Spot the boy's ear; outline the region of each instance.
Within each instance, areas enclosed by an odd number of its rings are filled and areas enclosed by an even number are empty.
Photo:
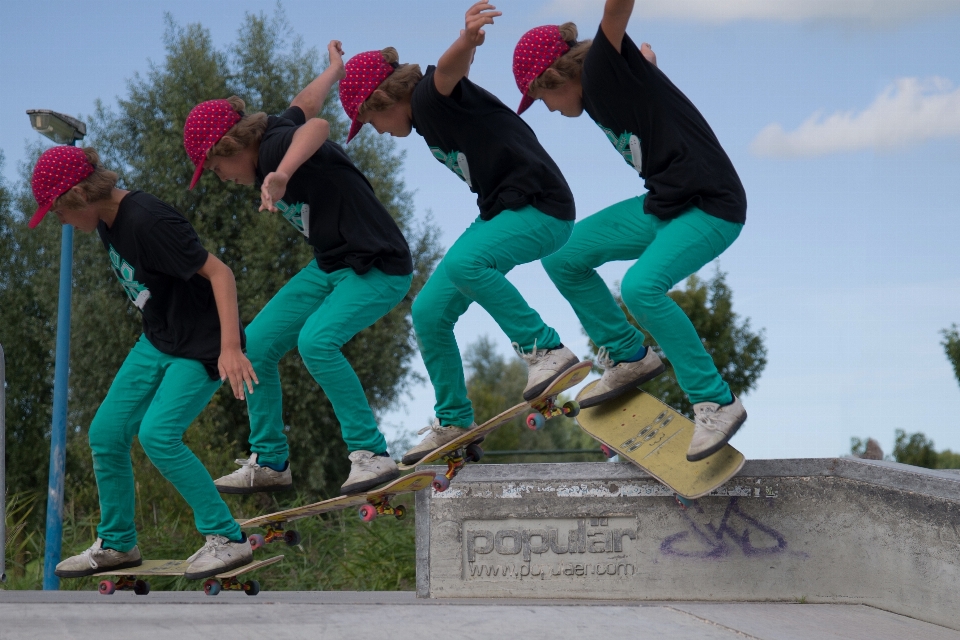
[[[70,191],[74,193],[75,196],[80,198],[84,205],[88,204],[87,196],[85,192],[79,185],[74,185],[76,186],[71,187]]]
[[[545,70],[542,75],[549,80],[562,83],[566,80],[557,70],[551,67]]]

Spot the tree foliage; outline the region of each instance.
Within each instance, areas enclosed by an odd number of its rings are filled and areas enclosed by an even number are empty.
[[[187,189],[194,169],[182,147],[182,127],[189,110],[201,100],[240,95],[250,111],[280,112],[322,68],[320,55],[300,39],[286,40],[291,28],[279,9],[273,16],[247,15],[232,46],[220,49],[202,25],[179,25],[168,16],[164,36],[166,57],[129,81],[127,91],[113,107],[98,102],[86,143],[98,148],[105,165],[121,173],[121,187],[150,192],[180,210],[197,230],[205,247],[231,267],[236,275],[242,322],[247,324],[284,283],[314,258],[299,232],[275,214],[259,213],[256,190],[205,177],[192,192]],[[8,355],[8,485],[12,491],[37,489],[46,485],[56,314],[60,226],[52,219],[28,232],[25,222],[36,206],[29,190],[29,172],[42,147],[36,146],[21,170],[21,183],[12,190],[0,184],[0,339]],[[97,236],[75,234],[67,490],[70,508],[93,513],[98,509],[86,431],[118,368],[140,333],[140,318],[119,287]],[[434,227],[416,222],[411,196],[399,175],[403,159],[389,139],[365,132],[346,148],[404,232],[414,253],[415,277],[410,294],[395,310],[347,344],[343,351],[356,370],[376,414],[397,401],[411,375],[408,364],[416,346],[409,317],[410,304],[441,255]],[[330,494],[344,480],[350,463],[330,404],[294,350],[280,364],[294,481],[308,498]],[[245,406],[223,387],[187,433],[186,440],[214,476],[233,470],[232,459],[245,450],[249,429]],[[184,503],[146,462],[138,446],[133,449],[140,485],[147,508],[160,518],[183,511]],[[333,91],[318,114],[330,122],[333,140],[344,141],[348,127]]]
[[[729,385],[734,394],[741,396],[754,389],[767,362],[767,352],[763,339],[763,330],[752,332],[749,319],[741,319],[733,310],[733,293],[726,281],[726,274],[718,270],[712,278],[705,281],[695,275],[689,276],[683,289],[674,289],[667,294],[675,301],[689,318],[714,362],[721,376]],[[692,417],[692,405],[677,383],[673,367],[652,335],[637,323],[617,292],[615,298],[631,324],[641,329],[645,337],[645,345],[654,349],[666,363],[666,372],[640,387],[665,403]],[[598,347],[591,340],[590,347],[595,355]]]
[[[506,360],[497,352],[490,338],[482,337],[468,347],[465,354],[465,365],[469,372],[467,383],[468,394],[473,404],[476,422],[480,424],[522,401],[522,393],[527,381],[527,367],[520,359]],[[578,427],[574,421],[566,417],[557,417],[549,420],[541,431],[532,431],[525,424],[526,412],[495,431],[484,440],[483,449],[490,451],[506,451],[527,450],[546,451],[586,449],[599,450],[599,445]],[[496,456],[484,457],[483,462],[501,463],[514,462],[543,462],[598,461],[606,459],[602,454],[571,454]]]
[[[951,364],[958,382],[960,382],[960,331],[955,323],[949,329],[945,329],[941,333],[943,337],[941,344],[944,348],[947,359]]]

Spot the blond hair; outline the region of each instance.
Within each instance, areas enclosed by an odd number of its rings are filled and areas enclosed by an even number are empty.
[[[94,168],[94,172],[85,179],[76,185],[83,193],[83,198],[71,188],[55,200],[50,209],[55,211],[60,209],[73,210],[81,209],[90,204],[109,199],[119,177],[117,173],[105,169],[100,163],[99,155],[93,147],[84,147],[83,151],[87,160]]]
[[[232,96],[227,99],[234,111],[241,116],[241,120],[228,130],[223,136],[208,152],[208,158],[216,156],[225,157],[230,157],[238,155],[246,148],[259,143],[266,129],[268,117],[266,113],[261,112],[249,115],[245,114],[245,102],[237,96]]]
[[[592,44],[592,40],[577,41],[578,33],[576,23],[568,22],[559,26],[561,37],[570,45],[570,49],[559,58],[530,84],[528,94],[543,89],[548,90],[557,89],[570,80],[580,81],[584,60]]]
[[[399,56],[397,50],[391,46],[381,50],[381,54],[386,62],[394,66],[395,71],[383,81],[369,98],[362,103],[358,109],[358,117],[370,112],[384,111],[394,104],[410,98],[414,89],[423,77],[419,64],[399,64]]]

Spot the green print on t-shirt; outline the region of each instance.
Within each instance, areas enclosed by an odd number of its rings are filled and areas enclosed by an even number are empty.
[[[299,232],[308,237],[308,233],[307,229],[309,218],[309,204],[305,203],[297,203],[290,205],[286,203],[282,199],[275,202],[276,207],[287,221],[295,227]]]
[[[135,280],[135,271],[133,267],[122,258],[111,244],[109,252],[109,256],[116,275],[126,293],[135,306],[142,310],[149,299],[151,295],[149,289],[143,284]]]
[[[632,166],[638,173],[642,175],[642,153],[640,147],[640,139],[635,135],[627,131],[618,136],[611,130],[598,123],[597,124],[603,130],[607,138],[622,156],[628,164]]]
[[[472,183],[466,155],[458,151],[451,151],[449,154],[436,147],[430,147],[434,157],[457,175],[472,188]]]

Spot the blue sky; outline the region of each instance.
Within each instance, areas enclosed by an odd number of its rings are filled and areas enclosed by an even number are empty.
[[[939,447],[960,450],[960,389],[939,343],[939,331],[960,319],[960,272],[955,245],[960,233],[960,206],[950,187],[960,168],[960,0],[725,0],[640,0],[629,33],[652,43],[662,68],[706,116],[739,171],[749,198],[748,222],[741,237],[719,260],[734,291],[735,309],[765,331],[770,360],[757,389],[743,400],[751,417],[733,443],[751,458],[830,456],[847,452],[851,436],[873,435],[889,453],[895,428],[925,432]],[[72,114],[90,114],[98,97],[111,104],[134,74],[163,59],[163,14],[168,11],[178,23],[201,22],[220,46],[232,42],[245,12],[274,11],[273,2],[180,0],[51,2],[40,5],[7,3],[0,27],[1,147],[6,155],[5,178],[14,179],[26,142],[35,139],[24,112],[27,108],[50,108]],[[329,39],[342,39],[347,55],[389,45],[397,47],[403,61],[433,64],[457,34],[468,3],[415,0],[408,2],[283,2],[295,31],[323,52]],[[642,192],[642,184],[587,117],[569,121],[537,105],[524,115],[566,175],[577,200],[579,218]],[[540,24],[577,20],[584,38],[595,32],[603,5],[600,0],[499,3],[503,13],[477,56],[471,78],[514,107],[520,97],[510,70],[513,46],[524,31]],[[405,177],[421,216],[430,210],[448,246],[477,214],[473,194],[430,155],[419,136],[397,141],[407,153]],[[570,307],[552,287],[538,263],[516,269],[510,278],[578,354],[586,353],[586,340]],[[387,434],[420,428],[431,417],[432,389],[416,386],[404,406],[384,417]],[[456,330],[462,348],[484,333],[498,342],[504,355],[512,354],[507,339],[484,311],[473,306]],[[600,270],[612,285],[621,278],[628,264],[615,262]]]

